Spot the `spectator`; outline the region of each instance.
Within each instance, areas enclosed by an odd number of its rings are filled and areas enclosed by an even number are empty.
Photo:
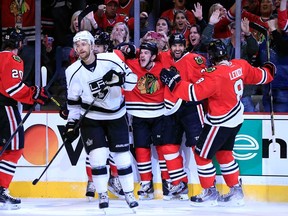
[[[277,19],[272,19],[267,22],[268,26],[269,26],[269,30],[272,34],[271,41],[269,42],[270,46],[269,54],[267,51],[266,46],[266,41],[262,42],[264,43],[260,45],[260,54],[261,62],[264,62],[270,59],[277,67],[277,72],[273,81],[268,85],[263,85],[263,99],[262,99],[265,112],[271,112],[271,106],[273,106],[274,112],[288,112],[288,88],[287,90],[288,82],[288,65],[287,67],[288,55],[287,51],[288,45],[288,35],[283,33],[278,32],[277,27]],[[271,104],[271,95],[273,98],[273,104]]]
[[[189,33],[190,25],[184,12],[185,11],[177,10],[179,11],[175,12],[173,21],[174,25],[172,32],[173,33],[180,33],[185,36],[186,41],[186,45],[188,45],[189,41]]]
[[[185,17],[187,17],[188,26],[189,25],[194,24],[196,23],[195,18],[192,12],[186,9],[185,4],[186,4],[186,0],[174,0],[174,7],[165,11],[161,14],[161,17],[166,17],[170,22],[173,27],[175,25],[174,20],[175,22],[174,18],[177,11],[182,10],[184,13]]]
[[[189,34],[189,41],[187,49],[188,52],[191,52],[200,54],[206,58],[207,58],[207,49],[206,45],[201,42],[201,29],[199,25],[195,24],[191,26]]]
[[[278,10],[278,25],[280,29],[287,33],[288,33],[288,9],[287,11],[288,5],[288,1],[286,0],[281,0],[279,9]]]
[[[155,30],[157,32],[163,32],[167,35],[165,36],[169,36],[171,32],[171,25],[170,21],[166,18],[165,17],[161,17],[157,20]]]
[[[145,42],[152,42],[157,44],[158,49],[159,53],[161,51],[167,51],[169,47],[168,41],[168,37],[166,35],[163,31],[158,32],[152,31],[150,31],[146,33],[142,39],[141,38],[142,43]]]
[[[112,29],[116,23],[121,22],[123,22],[127,24],[129,20],[129,17],[118,13],[119,4],[119,0],[105,0],[104,3],[104,5],[99,5],[98,8],[97,12],[95,14],[95,19],[101,29],[106,32],[111,33]]]
[[[130,41],[130,34],[129,30],[127,26],[124,22],[119,22],[114,25],[110,36],[110,40],[112,41],[112,44],[114,48],[121,43],[129,43]]]

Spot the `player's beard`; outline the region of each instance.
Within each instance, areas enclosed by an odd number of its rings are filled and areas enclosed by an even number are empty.
[[[79,57],[81,57],[79,58],[85,62],[89,59],[91,52],[82,52],[83,53],[80,53]]]

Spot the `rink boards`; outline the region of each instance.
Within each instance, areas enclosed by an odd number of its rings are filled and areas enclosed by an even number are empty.
[[[37,185],[32,185],[32,181],[39,177],[49,162],[63,143],[62,131],[66,122],[59,117],[58,113],[33,113],[27,120],[24,125],[25,131],[25,150],[19,162],[15,176],[10,188],[12,194],[21,197],[75,198],[84,197],[87,178],[85,168],[85,160],[86,156],[81,143],[78,139],[70,146],[66,146],[62,149]],[[241,177],[243,181],[243,187],[247,199],[263,201],[288,202],[288,167],[287,150],[288,134],[287,130],[288,120],[288,115],[275,115],[275,131],[276,143],[272,144],[271,133],[271,124],[270,115],[260,115],[245,115],[245,120],[241,129],[237,136],[234,150],[234,154],[239,164]],[[200,187],[197,175],[195,163],[191,149],[182,146],[181,150],[185,161],[186,170],[189,178],[189,191],[190,195],[199,193]],[[152,159],[156,197],[161,198],[161,185],[160,172],[156,157],[154,148]],[[221,175],[217,175],[217,186],[220,191],[226,192],[227,188],[222,184],[224,183]],[[139,175],[137,171],[135,160],[133,166],[136,192],[138,188]],[[217,174],[220,173],[216,162]]]

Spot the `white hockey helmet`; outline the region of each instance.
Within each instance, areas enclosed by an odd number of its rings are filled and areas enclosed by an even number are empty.
[[[73,43],[74,43],[81,40],[88,40],[86,41],[90,42],[90,44],[94,44],[94,40],[95,40],[91,33],[89,31],[83,30],[85,31],[81,31],[77,33],[76,34],[73,38]]]

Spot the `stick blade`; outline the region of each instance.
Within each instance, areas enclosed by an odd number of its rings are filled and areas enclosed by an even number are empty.
[[[32,184],[35,185],[38,183],[39,179],[34,179],[36,180],[33,180]]]
[[[42,87],[47,85],[47,68],[44,66],[42,66],[41,69],[41,75],[42,83]]]

